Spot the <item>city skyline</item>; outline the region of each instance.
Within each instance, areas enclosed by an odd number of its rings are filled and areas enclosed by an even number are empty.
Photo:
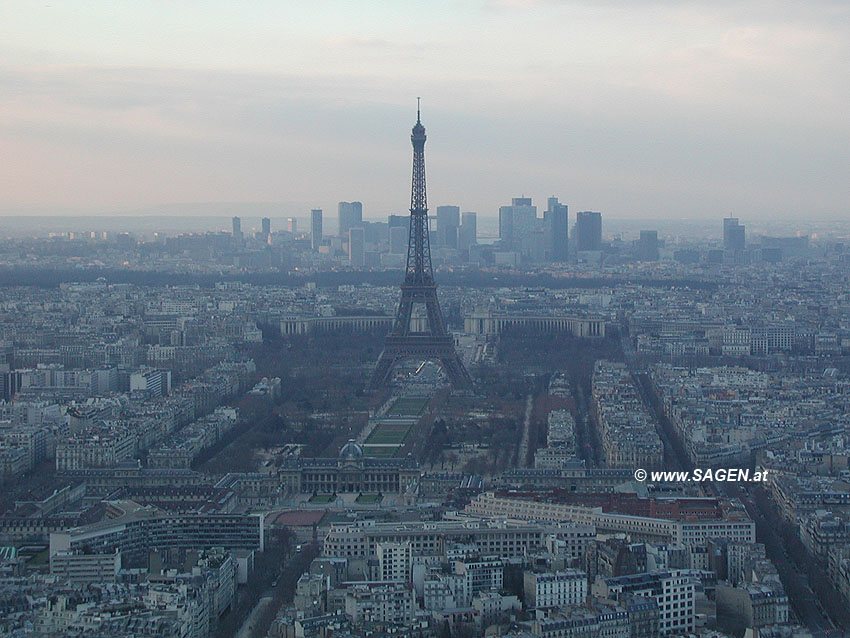
[[[703,222],[624,220],[608,225],[608,214],[524,194],[503,202],[494,221],[456,204],[427,205],[424,117],[418,112],[410,135],[413,157],[409,214],[374,219],[359,199],[291,214],[261,206],[243,218],[241,209],[219,204],[219,217],[167,216],[1,218],[0,269],[0,634],[6,636],[244,638],[587,638],[707,638],[848,636],[850,623],[850,222],[766,221],[730,214]],[[484,229],[497,220],[498,240]]]
[[[405,130],[415,97],[421,94],[432,137],[430,178],[434,203],[457,203],[483,217],[496,216],[499,206],[525,191],[539,200],[555,193],[574,211],[597,210],[611,218],[714,218],[731,215],[755,221],[804,215],[818,219],[846,217],[846,106],[849,9],[836,2],[739,7],[725,4],[607,3],[593,8],[570,2],[441,3],[422,13],[403,2],[389,9],[367,2],[354,9],[334,2],[318,9],[291,5],[246,8],[227,3],[213,8],[187,3],[169,9],[169,23],[162,23],[162,6],[20,7],[7,16],[3,50],[0,140],[14,158],[0,182],[0,210],[9,215],[66,210],[105,214],[143,212],[179,202],[275,202],[283,216],[358,198],[375,218],[406,211],[406,148],[398,133]]]
[[[0,52],[0,239],[0,636],[75,638],[590,638],[850,638],[850,216],[847,201],[850,85],[850,4],[838,1],[562,0],[238,2],[89,2],[5,6]]]

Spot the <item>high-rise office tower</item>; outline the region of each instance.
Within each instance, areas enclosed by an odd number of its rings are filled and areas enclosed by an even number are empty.
[[[390,246],[389,251],[392,254],[404,254],[407,248],[408,237],[410,230],[410,215],[401,215],[391,214],[388,217],[387,227],[388,226],[387,238]]]
[[[365,230],[361,227],[353,227],[348,230],[349,260],[349,265],[353,267],[360,268],[365,267]]]
[[[738,218],[732,217],[728,217],[723,219],[723,244],[724,250],[739,252],[745,250],[745,226],[740,224]]]
[[[241,228],[241,218],[235,215],[232,219],[232,234],[233,238],[237,244],[241,244],[243,238]]]
[[[403,226],[390,226],[388,230],[389,238],[389,252],[392,254],[403,254],[407,251],[409,230]]]
[[[270,227],[270,218],[264,217],[261,221],[261,230],[259,238],[262,242],[267,244],[271,242],[270,235],[271,234]]]
[[[534,233],[538,230],[537,223],[537,207],[533,205],[530,197],[512,198],[512,205],[499,207],[499,233],[503,246],[509,250],[519,251],[527,255],[531,255],[534,238]]]
[[[358,201],[352,202],[339,202],[338,209],[339,237],[347,237],[350,229],[354,227],[362,227],[362,203]]]
[[[504,206],[499,208],[499,216],[498,220],[499,226],[499,238],[501,243],[504,248],[508,249],[512,247],[514,239],[513,220],[513,211],[512,207]]]
[[[477,214],[474,212],[462,212],[462,222],[458,232],[458,248],[462,250],[468,250],[470,246],[477,244]]]
[[[387,222],[367,221],[361,222],[365,232],[365,239],[367,243],[375,245],[384,244],[388,241],[388,226]]]
[[[568,257],[568,206],[559,202],[557,197],[549,197],[547,208],[544,214],[544,221],[546,241],[545,253],[547,260],[555,262],[566,262]]]
[[[659,251],[658,230],[641,230],[637,247],[637,258],[641,261],[657,261],[659,258]]]
[[[287,220],[287,231],[292,234],[297,234],[297,219],[293,217],[289,217]]]
[[[523,245],[523,256],[534,262],[541,263],[546,261],[548,252],[547,248],[548,240],[545,223],[544,219],[535,219],[535,228],[531,236],[531,240]]]
[[[408,215],[398,215],[392,214],[388,216],[388,228],[399,227],[403,227],[408,230],[410,225],[409,223],[410,219]]]
[[[313,251],[318,251],[323,239],[323,213],[322,209],[311,209],[311,247]]]
[[[460,208],[457,206],[439,206],[436,208],[437,224],[437,242],[438,246],[448,248],[457,248],[458,240],[458,229],[460,225]]]
[[[577,251],[601,251],[602,224],[602,217],[600,212],[584,211],[577,213],[574,231],[575,242]]]

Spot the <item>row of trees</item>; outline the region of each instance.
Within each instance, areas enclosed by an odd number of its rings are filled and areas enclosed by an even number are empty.
[[[321,287],[336,287],[343,285],[397,286],[403,280],[403,272],[399,270],[351,271],[329,271],[305,274],[286,270],[222,274],[177,273],[164,271],[133,270],[104,267],[69,268],[20,266],[7,266],[0,269],[0,286],[17,286],[26,285],[55,289],[60,283],[77,282],[92,282],[101,278],[111,283],[129,283],[142,286],[196,285],[210,288],[221,281],[237,281],[260,286],[286,286],[299,287],[309,282]],[[468,288],[530,287],[556,289],[578,288],[585,289],[637,284],[661,288],[683,288],[715,290],[718,282],[705,279],[672,279],[618,275],[602,275],[594,277],[555,276],[549,273],[511,272],[470,268],[460,269],[439,270],[436,276],[441,285]]]
[[[265,545],[265,552],[257,555],[254,565],[254,572],[250,576],[247,584],[237,590],[236,600],[232,605],[230,610],[222,616],[214,634],[215,638],[232,638],[241,626],[261,597],[271,586],[284,570],[286,558],[292,554],[294,540],[294,536],[287,528],[277,529],[268,535]]]

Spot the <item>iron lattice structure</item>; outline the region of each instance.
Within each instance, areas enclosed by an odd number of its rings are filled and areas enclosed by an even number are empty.
[[[413,147],[413,165],[408,248],[404,281],[401,286],[401,295],[392,330],[386,339],[384,349],[378,360],[371,383],[372,388],[376,389],[387,385],[394,367],[400,360],[414,358],[439,362],[454,388],[467,389],[471,386],[471,379],[454,347],[454,339],[446,330],[437,296],[430,251],[426,188],[424,150],[426,134],[417,108],[417,120],[410,137]],[[414,308],[417,304],[425,306],[426,324],[423,328],[414,317]]]

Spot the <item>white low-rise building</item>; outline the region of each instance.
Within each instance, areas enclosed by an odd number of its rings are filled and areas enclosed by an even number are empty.
[[[587,573],[577,569],[569,569],[564,571],[536,573],[527,571],[524,575],[524,590],[526,606],[530,608],[546,608],[579,605],[583,604],[587,598],[588,590]]]

